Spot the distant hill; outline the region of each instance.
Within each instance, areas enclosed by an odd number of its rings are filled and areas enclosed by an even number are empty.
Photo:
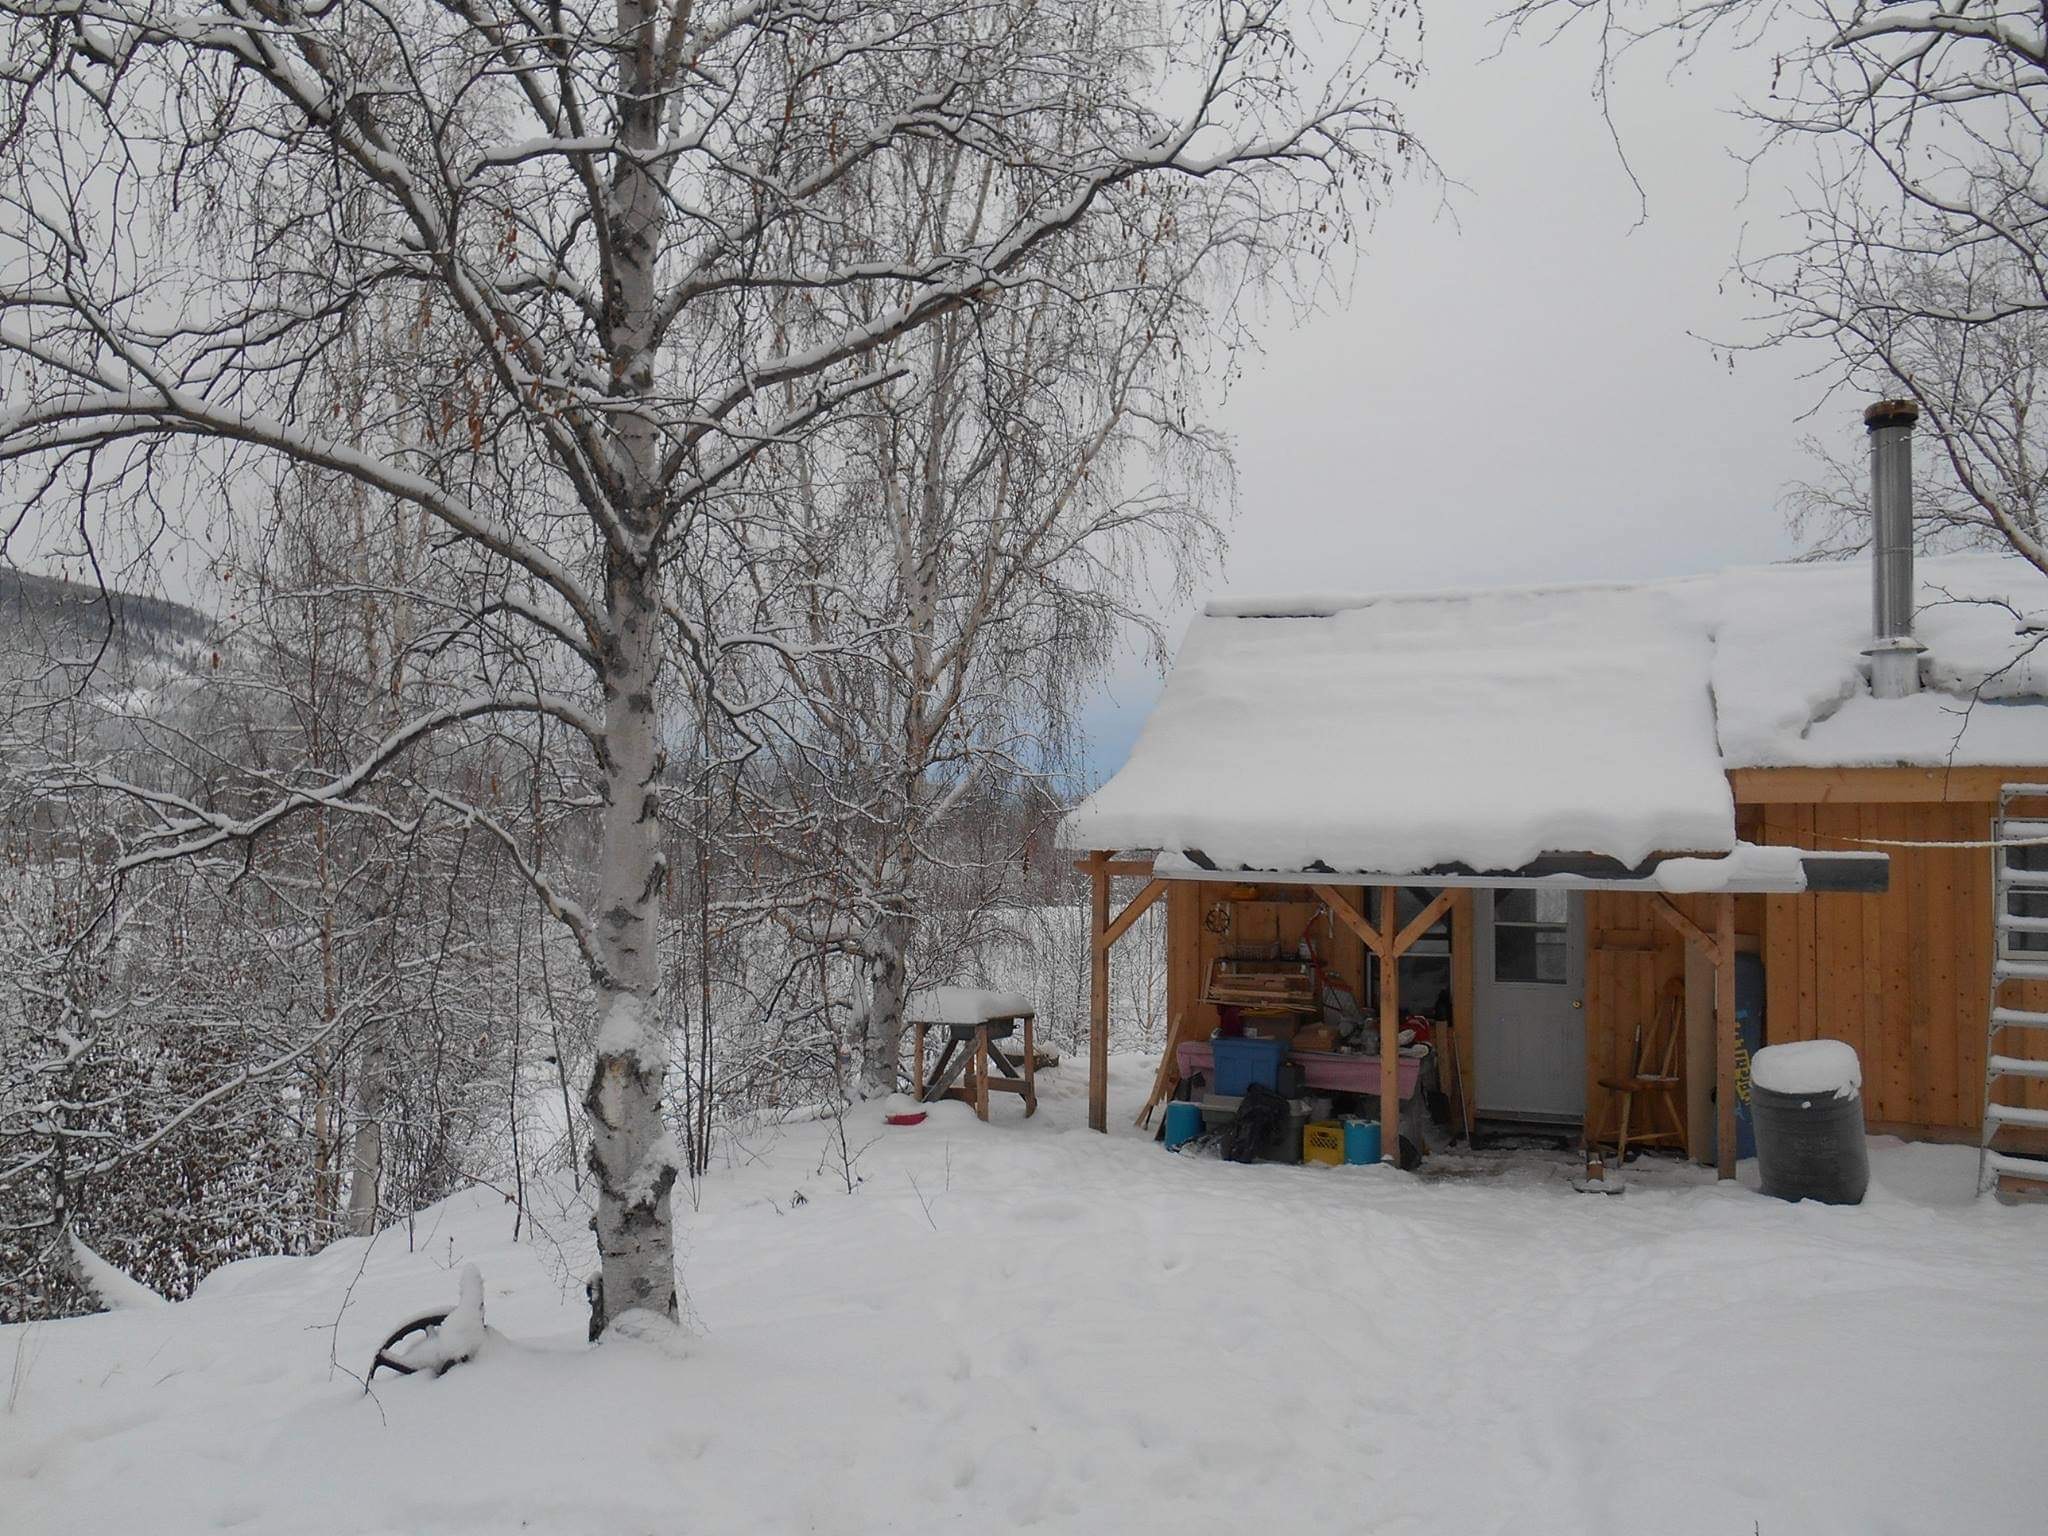
[[[103,700],[119,698],[123,710],[158,715],[184,691],[179,685],[201,674],[216,626],[197,610],[168,600],[0,567],[0,716],[11,714],[13,705],[32,699],[53,700],[89,689]]]
[[[0,651],[75,662],[91,658],[105,644],[111,654],[127,661],[168,654],[206,641],[214,626],[195,609],[158,597],[97,588],[92,585],[0,567]]]

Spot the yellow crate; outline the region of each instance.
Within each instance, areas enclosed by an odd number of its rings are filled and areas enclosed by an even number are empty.
[[[1303,1130],[1303,1161],[1334,1166],[1344,1164],[1344,1136],[1342,1122],[1333,1120],[1308,1123]]]

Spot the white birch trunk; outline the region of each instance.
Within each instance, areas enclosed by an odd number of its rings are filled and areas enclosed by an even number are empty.
[[[357,1122],[351,1145],[351,1165],[347,1215],[347,1233],[352,1236],[368,1236],[374,1234],[380,1208],[379,1193],[382,1153],[382,1114],[385,1078],[389,1066],[381,1041],[366,1048],[358,1064],[355,1109]]]
[[[859,1093],[866,1100],[883,1099],[897,1090],[907,988],[907,957],[912,925],[909,915],[892,911],[875,924],[875,939],[870,948],[871,996],[865,1025]]]
[[[584,1100],[593,1137],[589,1163],[599,1191],[595,1227],[602,1266],[601,1324],[638,1309],[673,1319],[678,1315],[670,1193],[679,1167],[678,1150],[661,1114],[668,1046],[659,1025],[658,896],[664,873],[656,819],[655,780],[660,768],[654,696],[658,616],[650,562],[638,573],[616,565],[610,584],[614,637],[605,713],[606,754],[599,896],[592,919],[601,1023],[591,1084]]]
[[[662,640],[658,549],[664,512],[660,472],[664,440],[651,411],[633,409],[654,396],[657,261],[666,200],[655,174],[663,104],[657,57],[658,11],[636,0],[619,4],[625,84],[618,97],[621,152],[615,161],[607,213],[613,239],[606,319],[618,417],[618,512],[623,529],[610,534],[607,560],[602,852],[591,937],[601,1025],[585,1107],[591,1122],[590,1166],[599,1190],[595,1227],[603,1274],[594,1323],[607,1327],[632,1311],[678,1318],[671,1194],[681,1159],[661,1111],[668,1052],[659,1009],[658,900],[665,874],[656,803],[656,781],[662,766],[656,706]]]

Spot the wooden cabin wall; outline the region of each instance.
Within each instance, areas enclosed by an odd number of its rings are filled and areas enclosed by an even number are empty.
[[[1600,1080],[1629,1074],[1639,1026],[1647,1033],[1666,985],[1685,978],[1685,941],[1675,929],[1654,914],[1652,897],[1627,892],[1593,891],[1586,895],[1587,1125],[1608,1130],[1619,1116]],[[1735,918],[1738,947],[1758,942],[1763,920],[1762,897],[1737,897]],[[1715,897],[1677,896],[1671,898],[1680,911],[1711,934],[1715,923]],[[1682,1082],[1677,1096],[1682,1115],[1690,1083],[1681,1018],[1677,1063]]]
[[[1979,1133],[1992,950],[1991,854],[1987,848],[1891,847],[1901,843],[1983,842],[1990,837],[1994,806],[1981,803],[1909,802],[1763,805],[1760,841],[1816,848],[1867,851],[1875,844],[1892,856],[1891,889],[1880,896],[1812,895],[1764,898],[1763,958],[1766,967],[1768,1043],[1818,1038],[1842,1039],[1857,1048],[1863,1064],[1867,1122],[1908,1135],[1973,1139]],[[2007,1081],[2004,1100],[2048,1109],[2048,1083]],[[2015,1006],[2048,1010],[2048,983],[2007,986],[2003,999]],[[2048,1056],[2041,1032],[2010,1031],[2005,1038],[2009,1055]]]
[[[1247,889],[1239,883],[1173,883],[1167,891],[1167,1005],[1169,1022],[1187,1013],[1191,1018],[1184,1039],[1207,1039],[1217,1024],[1215,1008],[1200,1001],[1211,962],[1218,957],[1276,947],[1289,958],[1305,935],[1314,953],[1364,1002],[1365,950],[1355,934],[1321,914],[1322,902],[1307,888],[1288,886],[1253,887],[1257,896],[1247,900],[1234,895]],[[1215,933],[1204,920],[1220,904],[1228,910],[1230,926],[1226,933]],[[1372,917],[1364,889],[1344,889],[1354,905]]]

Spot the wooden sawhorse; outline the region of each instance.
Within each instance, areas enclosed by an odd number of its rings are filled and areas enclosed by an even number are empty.
[[[968,1023],[937,1023],[913,1019],[916,1096],[922,1103],[951,1097],[971,1104],[981,1121],[989,1118],[989,1095],[992,1090],[1017,1093],[1024,1099],[1026,1118],[1036,1110],[1034,1014],[1026,1013]],[[927,1032],[934,1026],[949,1032],[928,1084],[925,1072]],[[1021,1062],[1014,1064],[999,1043],[1012,1037],[1021,1022],[1023,1038]],[[1001,1075],[990,1076],[991,1062]]]

